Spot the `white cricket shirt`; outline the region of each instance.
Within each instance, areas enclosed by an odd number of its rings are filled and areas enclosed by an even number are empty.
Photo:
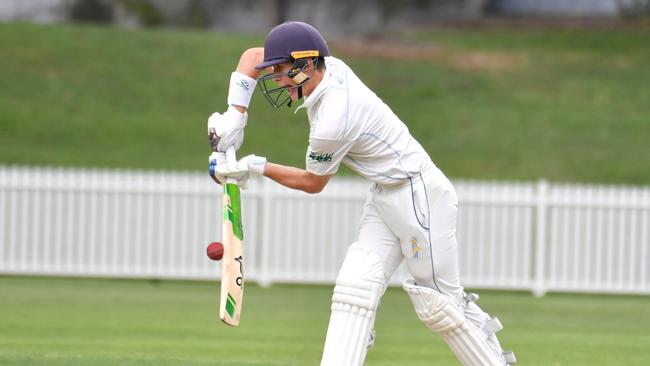
[[[304,103],[295,110],[306,108],[310,125],[309,147],[306,156],[306,170],[317,175],[335,174],[341,162],[363,176],[381,185],[392,185],[399,184],[433,166],[431,159],[423,148],[411,135],[407,127],[380,98],[365,85],[344,62],[333,57],[325,57],[326,71],[321,81],[310,95],[304,98]]]

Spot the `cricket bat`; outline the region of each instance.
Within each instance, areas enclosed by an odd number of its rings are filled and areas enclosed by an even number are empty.
[[[239,326],[244,288],[244,255],[243,248],[244,244],[241,211],[240,191],[237,180],[229,179],[224,183],[223,202],[222,241],[224,249],[222,261],[221,293],[219,314],[222,321],[231,326]],[[235,150],[231,146],[226,153],[228,164],[236,163]]]

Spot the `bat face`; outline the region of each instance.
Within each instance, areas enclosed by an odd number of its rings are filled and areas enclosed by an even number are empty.
[[[238,185],[234,183],[224,183],[223,206],[222,243],[224,247],[224,251],[222,262],[221,294],[220,305],[220,319],[228,325],[235,326],[239,324],[243,296],[244,284],[243,268],[244,264],[243,241],[243,231],[241,221],[241,214],[240,193]]]

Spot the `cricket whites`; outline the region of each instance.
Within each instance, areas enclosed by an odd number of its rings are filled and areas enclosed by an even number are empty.
[[[243,234],[241,214],[240,190],[236,180],[228,179],[224,184],[223,203],[222,242],[224,249],[222,264],[220,310],[220,319],[225,323],[231,326],[239,326],[244,287],[244,272]],[[229,148],[226,154],[228,163],[236,162],[234,148]]]

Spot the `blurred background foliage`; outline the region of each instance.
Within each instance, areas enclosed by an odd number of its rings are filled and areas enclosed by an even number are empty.
[[[597,21],[593,22],[536,19],[526,22],[491,18],[480,21],[434,22],[391,28],[384,32],[327,33],[334,55],[348,62],[358,75],[398,114],[440,167],[452,178],[515,180],[549,179],[554,181],[649,184],[650,136],[650,51],[647,28],[644,22]],[[179,1],[183,16],[172,21],[151,1],[136,0],[68,2],[71,17],[85,24],[38,25],[18,22],[0,23],[0,164],[9,164],[191,170],[204,170],[209,150],[205,136],[206,119],[213,111],[225,111],[228,79],[244,49],[263,44],[264,32],[206,31],[207,23],[213,18],[204,1]],[[268,156],[271,161],[303,167],[309,126],[304,112],[288,108],[272,109],[258,92],[253,99],[246,136],[240,155],[251,153]],[[101,26],[116,21],[116,10],[107,3],[137,15],[138,28]],[[417,5],[426,10],[450,2],[430,1]],[[268,2],[282,18],[283,1]],[[482,1],[484,11],[495,11],[495,2]],[[236,6],[250,9],[255,2],[245,2]],[[396,7],[395,3],[383,1],[384,8]]]

